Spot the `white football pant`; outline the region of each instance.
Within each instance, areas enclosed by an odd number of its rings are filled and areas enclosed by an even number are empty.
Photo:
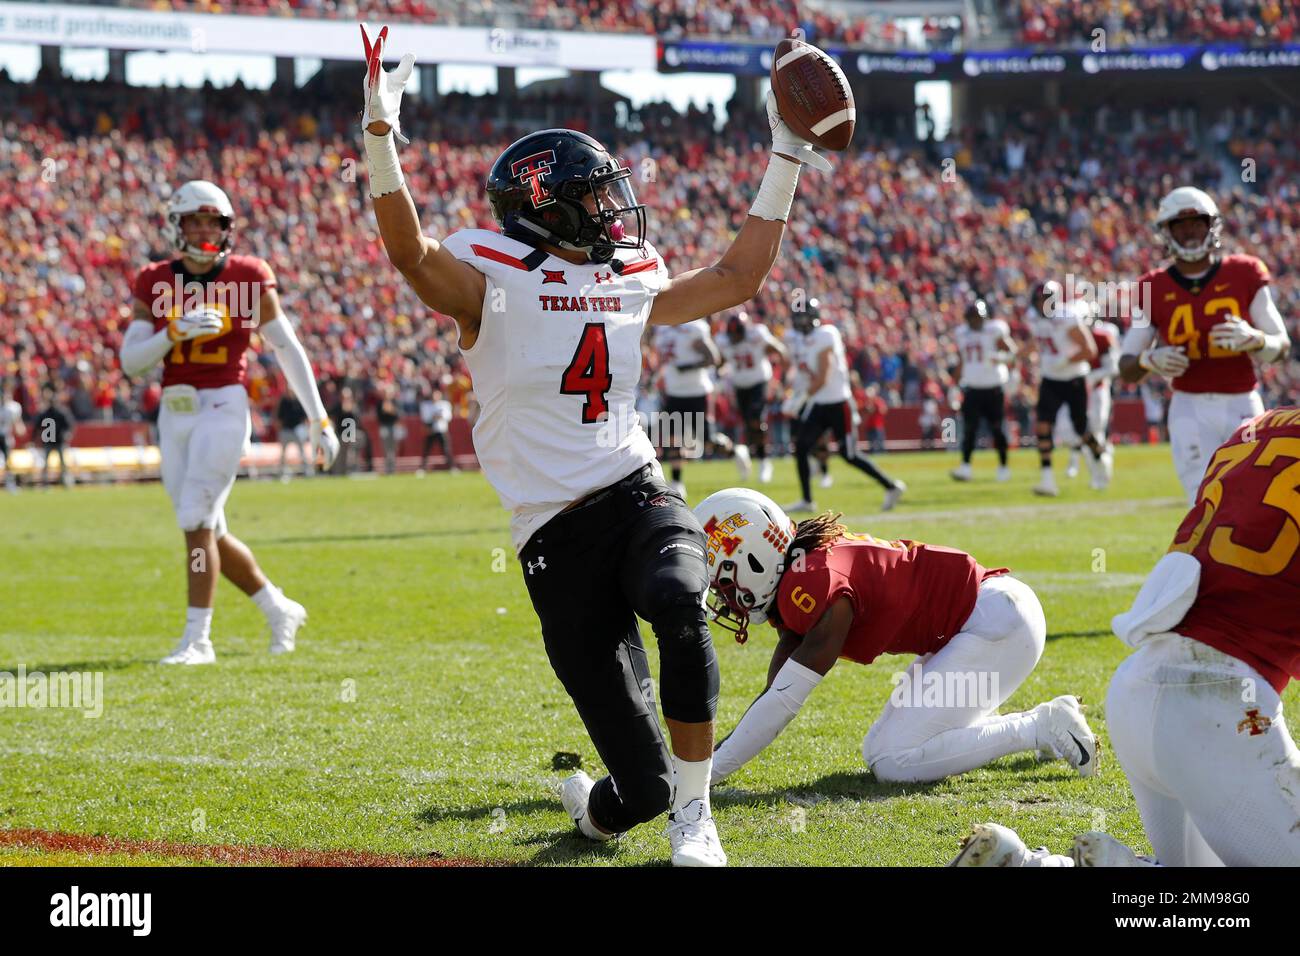
[[[1265,409],[1258,391],[1231,394],[1221,393],[1192,393],[1175,391],[1169,401],[1168,428],[1175,467],[1186,494],[1189,506],[1194,504],[1197,490],[1213,454],[1243,422],[1262,413]]]
[[[247,391],[237,384],[219,388],[198,390],[199,406],[195,413],[177,413],[162,404],[158,420],[163,482],[173,504],[178,524],[182,530],[215,529],[217,539],[227,533],[223,507],[233,486],[244,447],[251,433]]]
[[[973,612],[956,635],[939,651],[918,657],[908,668],[909,679],[896,686],[879,719],[871,727],[863,743],[863,758],[878,780],[894,782],[929,782],[978,768],[999,757],[1036,748],[1036,719],[1025,713],[997,715],[997,709],[1033,671],[1044,649],[1046,630],[1045,616],[1035,593],[1025,584],[1007,575],[988,579],[981,585]],[[927,687],[944,687],[941,703],[926,702],[923,689]],[[921,690],[915,689],[919,672]]]
[[[1134,793],[1143,824],[1158,861],[1165,866],[1300,866],[1300,754],[1286,727],[1280,698],[1271,685],[1250,665],[1185,636],[1164,632],[1148,639],[1118,667],[1107,692],[1106,716],[1113,749]]]
[[[1104,444],[1108,438],[1112,407],[1112,398],[1110,381],[1088,387],[1087,424],[1089,431],[1098,437]],[[1081,441],[1081,436],[1076,435],[1069,413],[1069,406],[1063,405],[1060,410],[1054,428],[1054,444],[1058,447],[1073,447]]]

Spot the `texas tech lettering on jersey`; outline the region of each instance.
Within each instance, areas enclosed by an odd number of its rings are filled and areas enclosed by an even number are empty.
[[[512,540],[519,551],[535,530],[577,498],[615,482],[655,459],[654,449],[639,424],[634,405],[642,366],[641,339],[654,299],[669,277],[661,258],[648,242],[643,251],[618,249],[616,263],[573,264],[490,230],[462,230],[446,238],[444,247],[487,277],[480,330],[473,346],[462,349],[482,412],[474,428],[474,446],[485,474],[512,515]],[[560,272],[565,295],[549,295]]]

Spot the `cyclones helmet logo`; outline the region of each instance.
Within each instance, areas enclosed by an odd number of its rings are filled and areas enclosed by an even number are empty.
[[[750,523],[740,514],[734,514],[720,522],[715,515],[702,527],[708,537],[707,546],[709,566],[713,565],[719,551],[730,557],[742,542],[740,538],[731,533]]]
[[[532,191],[531,199],[534,209],[555,203],[555,199],[548,192],[542,182],[542,177],[547,174],[556,162],[554,150],[545,150],[519,159],[511,164],[511,176],[530,185]]]

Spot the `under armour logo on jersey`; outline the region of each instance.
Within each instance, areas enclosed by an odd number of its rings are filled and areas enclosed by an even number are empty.
[[[611,272],[604,273],[596,272],[594,276],[596,283],[609,282],[613,280],[613,273]]]
[[[567,284],[563,270],[550,270],[542,269],[544,277],[543,284],[554,283]]]
[[[556,162],[554,150],[545,150],[522,158],[511,164],[511,175],[530,186],[532,191],[531,198],[534,208],[539,208],[556,202],[543,184],[542,179]]]
[[[1271,718],[1262,715],[1258,709],[1251,709],[1246,711],[1246,718],[1238,723],[1237,730],[1239,734],[1244,732],[1248,729],[1251,736],[1263,735],[1272,724]]]
[[[527,561],[528,574],[531,576],[535,571],[544,570],[546,569],[546,563],[543,555],[539,555],[537,561]]]

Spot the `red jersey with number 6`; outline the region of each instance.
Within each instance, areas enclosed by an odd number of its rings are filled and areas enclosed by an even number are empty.
[[[1188,279],[1171,267],[1146,273],[1138,280],[1140,301],[1148,312],[1148,317],[1162,344],[1184,347],[1191,364],[1185,372],[1171,381],[1173,390],[1196,393],[1240,393],[1252,391],[1258,385],[1253,362],[1246,353],[1225,350],[1211,344],[1209,330],[1232,314],[1250,322],[1249,311],[1256,294],[1270,282],[1268,267],[1253,255],[1226,255],[1205,275],[1195,280]]]
[[[847,534],[830,546],[812,551],[782,576],[775,604],[779,624],[801,636],[807,634],[831,604],[843,596],[851,599],[854,617],[840,657],[867,664],[883,653],[927,654],[942,648],[960,629],[973,611],[981,581],[1008,572],[1007,568],[985,569],[971,555],[959,550],[907,540],[887,541],[863,534]]]
[[[229,255],[212,271],[200,277],[185,272],[180,260],[155,262],[140,271],[133,284],[133,297],[149,310],[156,331],[188,312],[205,306],[215,308],[222,316],[222,331],[218,334],[175,343],[164,359],[163,386],[185,384],[204,389],[245,383],[247,362],[246,354],[252,333],[258,325],[261,295],[277,283],[267,262],[252,256]]]
[[[1291,678],[1300,678],[1300,408],[1286,407],[1270,411],[1243,424],[1212,458],[1198,492],[1198,499],[1179,527],[1170,550],[1193,554],[1202,566],[1197,600],[1175,630],[1252,665],[1281,693]]]

